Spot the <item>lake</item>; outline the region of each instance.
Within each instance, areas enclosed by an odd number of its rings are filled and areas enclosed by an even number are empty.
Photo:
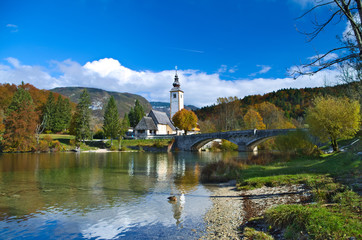
[[[6,239],[162,239],[196,239],[204,233],[205,229],[203,216],[212,205],[210,198],[211,190],[199,183],[199,175],[202,168],[205,164],[228,157],[221,153],[211,153],[207,152],[195,153],[186,152],[174,153],[108,152],[110,153],[36,153],[0,154],[0,237]],[[178,202],[169,202],[167,198],[172,195],[177,196]]]

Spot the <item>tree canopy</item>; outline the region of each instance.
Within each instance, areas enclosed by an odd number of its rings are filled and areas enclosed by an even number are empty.
[[[263,122],[263,120],[259,113],[256,111],[252,109],[249,109],[245,115],[243,119],[244,120],[244,124],[246,129],[265,129],[266,127],[266,126]]]
[[[121,128],[121,125],[119,117],[118,111],[115,100],[113,96],[111,96],[105,109],[104,118],[104,122],[103,126],[104,134],[106,137],[110,137],[112,143],[112,140],[119,137]]]
[[[180,129],[184,130],[185,132],[186,133],[196,127],[198,119],[195,113],[192,111],[185,109],[181,109],[180,111],[176,112],[174,116],[172,118],[174,125]]]
[[[90,97],[86,89],[84,89],[81,95],[80,100],[76,108],[76,112],[74,118],[74,129],[75,135],[77,140],[84,140],[90,137],[91,132],[90,127],[90,123],[91,113],[90,106],[91,104]]]
[[[11,103],[7,109],[5,121],[5,130],[3,138],[3,143],[4,151],[32,151],[35,147],[35,132],[38,119],[38,115],[35,110],[35,106],[29,92],[24,89],[23,86],[19,86],[12,99]]]
[[[139,122],[145,115],[144,110],[138,99],[135,101],[135,105],[133,109],[132,107],[128,115],[131,127],[136,127]]]
[[[339,138],[344,138],[353,137],[359,129],[360,125],[360,106],[358,101],[352,101],[346,98],[339,98],[328,96],[326,97],[318,97],[314,99],[314,106],[310,107],[307,112],[306,120],[309,125],[310,132],[314,135],[318,137],[323,141],[330,140],[334,151],[339,151],[337,140]]]

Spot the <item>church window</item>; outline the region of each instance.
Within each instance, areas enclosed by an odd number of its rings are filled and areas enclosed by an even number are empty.
[[[176,94],[173,94],[173,98],[176,98]]]

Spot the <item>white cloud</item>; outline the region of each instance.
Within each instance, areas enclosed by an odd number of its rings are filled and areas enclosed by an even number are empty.
[[[11,29],[11,32],[18,32],[18,26],[14,24],[7,24],[6,27]]]
[[[112,91],[136,93],[141,95],[150,101],[169,101],[169,90],[171,89],[175,72],[174,70],[166,70],[159,72],[133,70],[124,66],[117,60],[110,58],[106,58],[90,62],[83,65],[69,59],[61,62],[53,61],[56,67],[56,73],[52,70],[36,66],[22,65],[16,58],[7,58],[5,63],[0,65],[0,81],[3,82],[19,84],[23,81],[34,85],[39,88],[50,89],[55,87],[78,86],[99,88]],[[195,105],[200,107],[215,103],[218,97],[235,96],[241,98],[248,95],[257,94],[262,94],[284,88],[298,88],[324,86],[326,78],[330,82],[336,82],[338,70],[326,70],[318,73],[311,77],[303,76],[295,80],[292,78],[268,78],[240,79],[232,81],[226,81],[221,78],[219,73],[209,74],[198,70],[188,69],[186,70],[178,70],[181,86],[185,93],[185,103]],[[267,66],[259,66],[263,68],[258,72],[265,73],[271,69]]]
[[[261,68],[261,69],[260,71],[253,73],[249,74],[249,76],[253,76],[252,77],[257,75],[259,74],[263,74],[268,72],[271,68],[270,66],[264,65],[258,65],[256,66]]]

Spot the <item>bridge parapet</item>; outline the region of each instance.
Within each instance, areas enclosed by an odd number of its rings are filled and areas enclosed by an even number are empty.
[[[177,149],[183,151],[192,151],[197,150],[207,143],[215,139],[224,139],[234,143],[238,145],[238,151],[251,151],[256,146],[267,139],[279,135],[284,135],[289,132],[296,131],[296,129],[272,129],[270,130],[250,130],[234,131],[224,132],[210,133],[189,135],[177,136],[175,137],[175,141],[172,148],[173,150]]]

